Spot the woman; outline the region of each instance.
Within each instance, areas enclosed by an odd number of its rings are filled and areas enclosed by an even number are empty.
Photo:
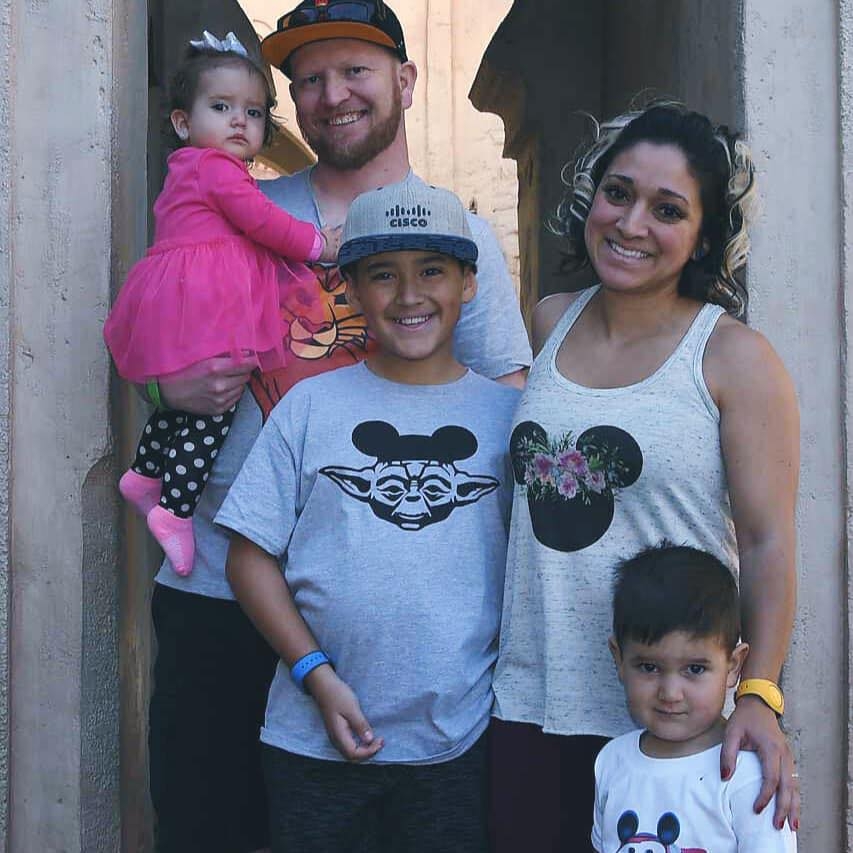
[[[608,652],[611,573],[616,562],[664,539],[710,551],[740,571],[743,635],[751,650],[742,676],[762,688],[778,681],[790,637],[794,608],[794,512],[798,466],[798,413],[791,380],[767,340],[735,319],[744,312],[747,294],[735,276],[748,254],[747,220],[754,187],[749,150],[734,135],[676,104],[657,104],[600,126],[595,142],[577,162],[570,192],[558,211],[557,230],[568,239],[569,261],[578,268],[590,263],[601,284],[576,294],[556,294],[538,304],[532,325],[536,360],[515,420],[511,444],[516,480],[500,653],[495,678],[496,705],[493,738],[494,850],[589,850],[595,754],[606,739],[632,728]],[[796,829],[799,805],[793,761],[775,712],[758,693],[741,696],[731,717],[723,747],[721,774],[730,774],[739,748],[757,749],[766,778],[755,807],[764,807],[776,791],[776,825],[787,817]]]

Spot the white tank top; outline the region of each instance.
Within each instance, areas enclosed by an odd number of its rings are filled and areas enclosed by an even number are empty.
[[[611,593],[615,564],[664,539],[708,551],[737,571],[737,551],[719,435],[719,412],[704,381],[702,366],[706,344],[724,309],[710,304],[703,306],[675,350],[659,369],[642,381],[626,387],[599,389],[578,385],[561,375],[555,363],[559,346],[598,288],[591,288],[568,307],[534,363],[513,424],[511,444],[515,479],[499,657],[495,673],[496,717],[541,725],[546,733],[616,736],[632,728],[607,642],[611,629]]]

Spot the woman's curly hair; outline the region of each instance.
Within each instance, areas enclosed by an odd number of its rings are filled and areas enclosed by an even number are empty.
[[[584,239],[584,229],[599,182],[615,157],[640,142],[677,146],[684,154],[689,168],[699,185],[703,214],[700,236],[705,249],[701,257],[692,257],[685,266],[679,284],[680,294],[702,301],[719,304],[737,318],[745,313],[748,297],[740,273],[745,264],[750,246],[748,230],[756,202],[755,174],[750,150],[743,140],[725,126],[715,126],[703,115],[672,101],[655,101],[644,109],[627,112],[601,124],[594,120],[593,142],[584,146],[575,160],[563,167],[562,178],[567,190],[548,226],[554,233],[567,239],[564,268],[573,271],[586,267],[590,261]]]

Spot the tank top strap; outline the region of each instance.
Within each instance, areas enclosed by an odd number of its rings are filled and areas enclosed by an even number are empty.
[[[600,285],[595,285],[582,292],[566,309],[564,313],[558,320],[542,348],[540,355],[542,363],[547,364],[551,361],[555,350],[559,347],[566,335],[591,299],[599,289]]]
[[[703,367],[704,354],[709,340],[719,319],[726,312],[721,306],[710,303],[706,303],[700,310],[680,344],[677,353],[676,358],[690,374],[697,391],[710,412],[715,418],[719,418],[719,411],[705,381]]]

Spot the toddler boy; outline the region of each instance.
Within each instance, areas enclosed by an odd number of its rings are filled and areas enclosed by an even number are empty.
[[[472,373],[453,358],[453,335],[462,305],[476,294],[476,250],[461,202],[452,194],[412,179],[359,196],[350,207],[338,261],[347,282],[347,299],[363,313],[376,347],[361,364],[332,371],[297,384],[272,413],[215,520],[234,532],[226,570],[238,601],[281,658],[270,692],[262,732],[274,851],[343,853],[354,850],[485,852],[485,732],[492,703],[491,679],[500,617],[512,477],[507,454],[508,433],[518,392]]]
[[[596,797],[592,843],[598,853],[637,850],[652,853],[789,853],[796,850],[796,837],[787,825],[781,830],[774,829],[772,804],[756,815],[752,807],[761,784],[761,766],[754,753],[741,750],[731,779],[720,781],[720,747],[726,723],[722,714],[728,688],[735,687],[749,647],[740,642],[738,592],[729,570],[712,555],[690,548],[663,544],[626,561],[618,568],[613,601],[613,634],[609,642],[632,718],[642,728],[608,742],[595,761]]]

